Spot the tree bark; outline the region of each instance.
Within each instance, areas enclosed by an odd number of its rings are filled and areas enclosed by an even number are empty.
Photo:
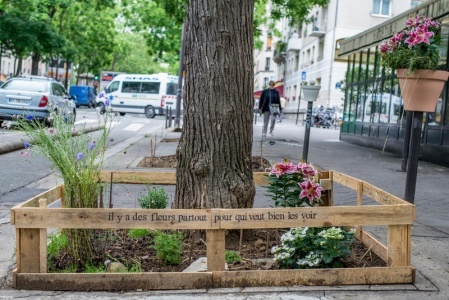
[[[41,59],[41,55],[38,53],[33,53],[32,58],[32,64],[31,71],[31,75],[39,75],[38,72],[39,67],[39,63]]]
[[[252,173],[252,136],[253,76],[253,18],[254,0],[190,0],[186,25],[185,62],[186,75],[184,87],[184,113],[181,139],[177,151],[177,181],[174,206],[178,208],[247,208],[253,206],[255,191]]]

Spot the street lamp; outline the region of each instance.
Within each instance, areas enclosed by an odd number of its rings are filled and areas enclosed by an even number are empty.
[[[317,99],[321,86],[315,86],[315,82],[313,81],[308,85],[304,85],[302,86],[302,90],[304,98],[308,103],[306,114],[306,123],[304,142],[303,149],[302,162],[303,162],[307,163],[309,143],[310,133],[311,122],[313,102]]]

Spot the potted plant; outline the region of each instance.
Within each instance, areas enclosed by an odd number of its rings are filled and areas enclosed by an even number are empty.
[[[396,33],[389,39],[382,42],[380,46],[383,65],[396,70],[399,81],[404,102],[404,109],[410,111],[434,112],[436,103],[449,76],[449,72],[438,70],[440,57],[439,47],[440,47],[439,23],[421,15],[417,15],[406,20],[406,29]]]

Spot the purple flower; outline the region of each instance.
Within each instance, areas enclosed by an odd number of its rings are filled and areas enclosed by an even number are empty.
[[[76,158],[77,160],[81,160],[83,157],[83,153],[79,152],[81,153],[78,153]]]
[[[92,141],[89,145],[89,150],[93,150],[93,149],[95,146],[95,141]]]
[[[30,145],[28,141],[27,143],[25,140],[24,144],[24,148],[27,149],[31,146]]]
[[[110,101],[108,100],[106,100],[104,104],[106,105],[104,106],[109,106],[110,105]]]
[[[32,120],[34,117],[31,115],[27,115],[26,119],[28,120]]]

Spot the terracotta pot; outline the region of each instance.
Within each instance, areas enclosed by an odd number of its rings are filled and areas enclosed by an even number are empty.
[[[445,71],[420,70],[416,70],[408,76],[407,73],[407,69],[397,69],[396,71],[400,86],[405,110],[411,111],[434,112],[436,105],[446,81],[448,80],[449,72]]]

